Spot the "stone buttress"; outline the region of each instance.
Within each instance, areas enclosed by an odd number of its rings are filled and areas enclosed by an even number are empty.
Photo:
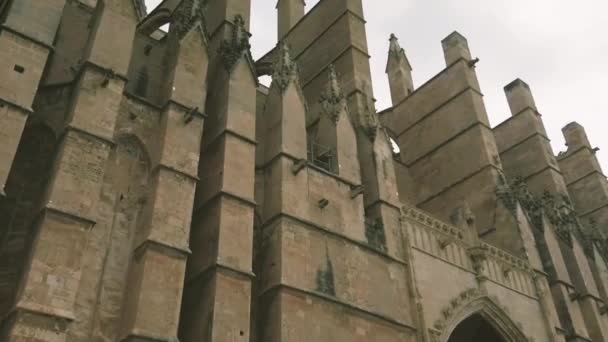
[[[254,198],[254,182],[256,138],[255,106],[257,79],[254,71],[249,49],[249,1],[220,0],[208,3],[206,8],[209,43],[211,53],[208,78],[209,92],[205,111],[208,116],[203,135],[201,164],[198,170],[199,181],[197,187],[190,239],[192,254],[188,260],[179,333],[180,341],[248,341],[251,332],[250,323],[251,288],[253,279],[252,264],[253,229],[255,203]]]

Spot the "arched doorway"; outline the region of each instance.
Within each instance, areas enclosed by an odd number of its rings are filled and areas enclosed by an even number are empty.
[[[454,330],[447,341],[450,342],[510,342],[503,338],[499,332],[483,317],[479,314],[474,314],[460,323]]]

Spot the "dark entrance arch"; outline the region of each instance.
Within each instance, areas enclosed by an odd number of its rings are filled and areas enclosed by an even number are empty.
[[[474,314],[460,323],[454,330],[450,336],[447,342],[510,342],[503,338],[499,332],[485,319],[479,314]]]

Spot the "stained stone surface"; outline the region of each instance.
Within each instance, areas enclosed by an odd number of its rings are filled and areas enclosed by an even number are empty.
[[[141,1],[95,0],[0,1],[0,342],[222,341],[263,342],[337,341],[428,342],[500,341],[511,342],[608,341],[608,184],[583,127],[573,121],[562,129],[569,149],[555,156],[530,86],[518,78],[504,88],[513,116],[496,127],[490,127],[468,40],[456,31],[441,42],[447,66],[417,89],[413,83],[414,69],[395,35],[389,39],[386,71],[394,106],[378,113],[374,104],[362,0],[322,0],[305,15],[303,0],[278,0],[279,44],[258,61],[251,59],[249,29],[251,8],[263,2],[246,0],[167,0],[147,15]],[[273,75],[269,88],[257,83],[261,75]],[[393,153],[391,142],[398,144],[401,153]],[[170,23],[168,33],[158,29]]]

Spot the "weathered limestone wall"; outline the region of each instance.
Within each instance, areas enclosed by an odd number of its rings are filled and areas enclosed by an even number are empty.
[[[190,240],[191,255],[188,261],[179,332],[180,341],[200,341],[249,340],[251,333],[251,316],[252,256],[254,211],[255,141],[256,78],[249,53],[248,34],[250,6],[250,1],[221,0],[208,3],[206,14],[209,52],[209,73],[206,78],[209,91],[205,111],[209,118],[205,123],[201,156]]]
[[[486,244],[471,241],[467,232],[439,221],[416,209],[404,206],[404,224],[406,228],[408,242],[412,249],[412,260],[416,275],[416,281],[424,314],[425,324],[431,337],[441,341],[447,338],[458,322],[472,311],[487,312],[488,316],[497,308],[507,315],[500,319],[505,326],[512,325],[518,327],[528,339],[532,338],[536,341],[555,341],[549,337],[558,322],[547,316],[546,300],[552,305],[550,294],[539,290],[541,284],[537,283],[535,272],[527,261],[511,256],[509,253]],[[448,284],[444,279],[450,279]]]
[[[595,154],[596,150],[592,148],[587,137],[583,127],[577,123],[573,122],[562,129],[569,150],[562,153],[558,156],[559,165],[563,172],[573,204],[580,219],[586,225],[595,225],[606,234],[608,220],[608,184]]]
[[[375,117],[373,106],[368,100],[372,89],[366,89],[355,78],[369,78],[367,55],[361,65],[350,65],[348,59],[362,53],[355,46],[365,43],[359,2],[321,2],[285,37],[300,71],[298,78],[294,72],[283,47],[272,52],[263,63],[273,63],[273,82],[259,118],[264,128],[258,130],[258,141],[263,153],[258,153],[258,197],[264,201],[255,246],[257,283],[256,319],[259,341],[293,340],[308,338],[361,340],[377,334],[389,341],[414,340],[415,307],[410,296],[401,295],[409,292],[411,281],[402,245],[397,194],[392,166],[392,156],[387,135],[376,126],[369,126],[370,131],[363,131],[359,115],[365,111]],[[333,170],[326,170],[306,162],[308,138],[335,147],[339,166]],[[317,127],[315,134],[307,135],[307,124]],[[375,291],[376,281],[385,284],[383,291]],[[332,317],[332,312],[343,312],[343,318]],[[322,314],[318,311],[324,307],[333,307]],[[330,40],[332,34],[344,39]],[[337,77],[328,66],[333,63]],[[379,176],[388,180],[379,185]],[[350,24],[361,31],[351,31]],[[304,96],[299,96],[301,84]],[[333,329],[324,328],[333,323]]]
[[[0,127],[0,197],[6,196],[4,188],[25,124],[28,115],[32,113],[32,105],[59,24],[65,2],[65,0],[39,1],[23,0],[25,1],[14,1],[7,5],[1,18],[3,22],[0,31],[0,69],[4,71],[0,83],[0,111],[2,119]],[[40,13],[44,13],[44,17],[40,18]]]
[[[502,162],[506,174],[510,180],[520,176],[528,185],[532,193],[541,196],[545,190],[553,194],[568,195],[561,171],[554,156],[541,116],[538,112],[529,86],[521,80],[517,79],[505,87],[505,91],[513,116],[493,129]]]
[[[407,173],[403,177],[402,184],[409,176],[416,185],[417,194],[400,196],[415,199],[415,204],[448,222],[461,201],[466,201],[476,218],[476,226],[483,238],[522,256],[526,249],[517,228],[518,224],[509,214],[503,203],[495,196],[502,176],[502,168],[494,136],[490,127],[474,67],[466,39],[455,32],[443,41],[447,68],[391,108],[380,114],[383,125],[391,128],[392,134],[400,148],[400,158]]]

